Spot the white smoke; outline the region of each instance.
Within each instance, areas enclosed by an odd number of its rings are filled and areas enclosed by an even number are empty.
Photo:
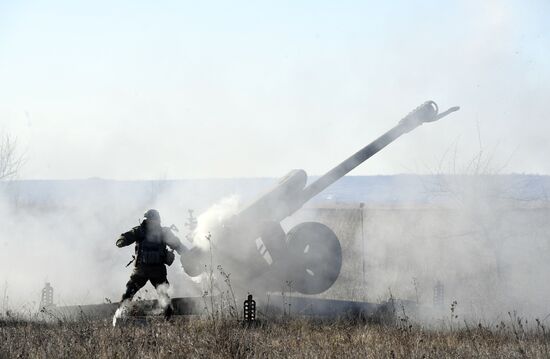
[[[369,300],[388,297],[389,293],[398,298],[419,301],[421,305],[431,308],[434,304],[434,286],[439,280],[444,286],[444,297],[443,310],[449,311],[450,305],[456,299],[462,317],[491,320],[515,311],[523,315],[542,318],[550,312],[547,299],[550,295],[550,287],[546,278],[550,271],[548,234],[550,229],[544,219],[549,215],[548,205],[534,201],[517,200],[513,198],[511,179],[500,176],[490,175],[473,175],[469,176],[440,176],[438,182],[444,182],[445,192],[436,195],[445,199],[428,204],[411,206],[401,205],[386,207],[372,205],[365,208],[365,228],[359,228],[355,236],[355,248],[360,249],[361,234],[367,239],[364,257],[366,264],[366,292]]]
[[[240,203],[238,195],[232,195],[221,200],[217,203],[213,205],[198,217],[198,223],[194,235],[193,244],[204,250],[208,250],[210,247],[209,239],[212,231],[221,225],[226,220],[237,213]]]
[[[161,284],[155,289],[157,289],[158,299],[159,308],[163,313],[170,304],[170,298],[173,291],[172,291],[170,286],[166,284]]]
[[[123,301],[120,305],[115,312],[112,319],[112,323],[113,327],[116,327],[117,323],[124,318],[128,317],[129,305],[129,301]]]
[[[0,290],[6,293],[5,306],[13,310],[28,308],[32,311],[37,310],[41,291],[46,281],[51,282],[54,289],[54,302],[58,305],[96,304],[108,301],[116,302],[121,297],[134,265],[126,266],[134,252],[134,245],[117,249],[115,242],[120,234],[138,225],[145,211],[150,208],[159,209],[164,226],[176,225],[181,231],[175,233],[188,248],[192,245],[185,240],[187,209],[193,208],[200,212],[212,199],[206,195],[201,199],[201,190],[186,187],[174,189],[166,182],[161,182],[163,188],[153,188],[149,191],[146,183],[135,189],[137,183],[128,183],[121,192],[117,183],[106,184],[101,181],[54,183],[40,182],[25,184],[25,191],[16,191],[17,182],[0,192],[0,225],[2,232],[0,239]],[[168,276],[174,295],[185,296],[200,294],[200,289],[185,275],[177,259],[168,269]],[[151,299],[157,296],[148,283],[136,296]],[[215,216],[205,216],[209,220],[221,214],[220,210],[229,200],[214,208]],[[201,230],[209,231],[201,218]],[[52,186],[64,186],[62,191],[53,190]]]
[[[436,205],[402,204],[391,207],[367,205],[364,212],[366,283],[362,283],[359,258],[361,233],[356,231],[358,227],[356,215],[352,224],[339,222],[340,210],[326,211],[321,221],[336,231],[342,243],[344,258],[342,273],[334,287],[323,293],[323,297],[375,301],[387,299],[390,290],[396,298],[417,300],[428,306],[432,305],[433,286],[439,279],[445,286],[446,307],[453,300],[459,301],[459,311],[495,316],[513,310],[534,315],[550,311],[545,301],[550,295],[546,277],[550,273],[547,218],[548,210],[532,202],[524,203],[510,197],[510,184],[499,175],[435,177],[439,182],[426,185],[435,197],[446,197]],[[41,288],[47,279],[55,288],[55,301],[57,305],[102,303],[106,298],[118,301],[133,268],[123,268],[133,252],[133,246],[118,250],[114,243],[119,234],[135,226],[145,210],[152,207],[160,210],[164,226],[173,222],[183,229],[189,202],[180,201],[188,192],[168,188],[152,201],[129,202],[127,197],[109,202],[110,194],[82,195],[76,200],[55,204],[20,203],[4,196],[0,204],[0,218],[3,236],[0,240],[0,285],[7,285],[10,305],[14,310],[39,301]],[[193,203],[199,215],[194,244],[205,250],[210,249],[206,235],[236,213],[239,207],[239,198],[235,196],[220,196],[221,200],[210,206]],[[136,296],[149,299],[159,298],[159,307],[166,308],[165,294],[172,296],[196,296],[204,293],[204,281],[189,279],[177,264],[168,269],[172,293],[156,292],[148,285]],[[306,219],[307,207],[292,217],[285,226],[307,220],[317,220],[321,211]],[[232,271],[231,278],[238,281],[240,273]],[[124,316],[125,308],[117,312],[117,317]],[[177,233],[183,241],[184,231]],[[218,263],[214,256],[214,273]],[[213,236],[212,241],[224,239]]]

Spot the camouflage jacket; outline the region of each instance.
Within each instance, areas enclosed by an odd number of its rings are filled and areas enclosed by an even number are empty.
[[[181,255],[186,249],[181,242],[178,237],[174,235],[170,228],[166,227],[159,227],[154,230],[148,230],[144,224],[133,228],[129,231],[122,234],[116,242],[117,247],[124,247],[136,243],[135,251],[136,255],[136,266],[143,265],[155,265],[164,263],[167,250],[167,246],[177,252]]]

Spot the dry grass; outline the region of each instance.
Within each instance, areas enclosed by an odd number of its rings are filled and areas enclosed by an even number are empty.
[[[394,326],[337,321],[325,322],[299,318],[286,321],[279,320],[261,323],[253,327],[247,327],[232,320],[189,320],[178,318],[172,322],[154,321],[146,325],[134,324],[113,328],[108,321],[96,321],[43,323],[9,320],[0,322],[0,357],[15,358],[19,357],[46,358],[120,358],[201,357],[216,358],[239,357],[364,357],[413,358],[469,358],[473,357],[502,358],[549,358],[550,337],[541,324],[529,330],[512,321],[507,325],[499,325],[491,329],[481,326],[456,330],[429,330],[409,324]]]

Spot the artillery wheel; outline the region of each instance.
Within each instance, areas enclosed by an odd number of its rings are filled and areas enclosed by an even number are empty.
[[[331,287],[338,277],[341,269],[342,261],[342,252],[340,243],[335,233],[328,227],[323,224],[315,222],[304,222],[292,228],[287,235],[287,244],[290,258],[288,272],[292,283],[292,287],[301,293],[306,294],[319,294]]]

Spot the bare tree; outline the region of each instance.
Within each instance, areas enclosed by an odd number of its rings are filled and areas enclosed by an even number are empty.
[[[17,141],[13,137],[6,133],[0,133],[0,181],[4,180],[8,180],[14,178],[17,174],[22,164],[23,160],[22,155],[18,153],[17,148]]]
[[[505,229],[505,225],[513,214],[512,210],[518,208],[522,201],[520,188],[521,184],[503,175],[512,156],[502,163],[497,163],[495,156],[496,148],[488,151],[483,145],[481,133],[478,126],[477,133],[479,150],[468,160],[461,165],[458,160],[458,141],[445,152],[440,161],[436,171],[431,177],[431,183],[424,184],[426,190],[434,196],[444,200],[455,207],[458,221],[465,227],[463,232],[456,234],[458,240],[465,234],[477,237],[494,251],[497,278],[503,281],[503,247],[510,235]]]

